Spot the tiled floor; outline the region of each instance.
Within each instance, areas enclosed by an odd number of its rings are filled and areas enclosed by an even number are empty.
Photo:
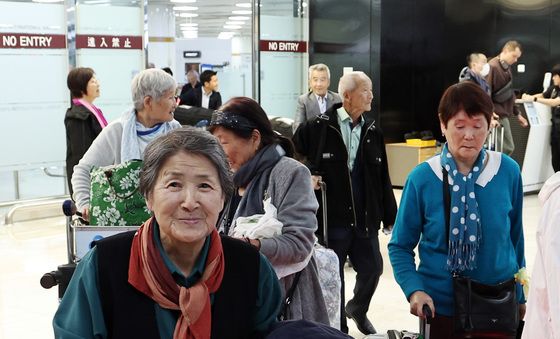
[[[8,225],[0,225],[0,339],[26,339],[53,338],[51,321],[58,304],[57,289],[44,290],[39,283],[41,276],[48,271],[55,270],[57,266],[66,262],[65,218],[61,217]],[[393,279],[392,271],[387,255],[386,245],[389,239],[387,235],[379,235],[384,261],[384,272],[373,300],[368,315],[379,332],[389,329],[400,329],[415,330],[419,327],[417,318],[409,314],[408,305],[400,289]],[[524,220],[527,266],[531,272],[536,249],[535,238],[535,230],[541,210],[536,195],[527,195],[524,200]],[[354,283],[354,273],[350,267],[346,271],[347,287],[346,294],[351,296]],[[364,338],[350,320],[349,322],[351,335],[357,338]],[[395,191],[399,201],[401,191]]]

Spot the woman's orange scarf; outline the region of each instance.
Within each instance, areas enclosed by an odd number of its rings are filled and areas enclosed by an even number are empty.
[[[197,283],[189,288],[178,285],[167,268],[154,241],[154,218],[150,218],[142,225],[133,239],[129,265],[128,280],[130,284],[156,302],[163,308],[182,311],[174,331],[173,339],[196,338],[210,338],[211,330],[211,314],[210,293],[216,292],[220,285],[223,277],[224,269],[223,251],[220,237],[214,228],[211,234],[210,246],[203,275]]]

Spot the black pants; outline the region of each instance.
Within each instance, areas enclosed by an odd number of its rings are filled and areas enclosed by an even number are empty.
[[[550,138],[551,146],[551,151],[552,165],[555,173],[556,172],[560,171],[560,112],[556,112],[557,109],[555,109],[552,114],[551,139]]]
[[[339,260],[339,269],[341,280],[341,330],[348,334],[348,329],[345,314],[345,294],[344,265],[348,256],[357,275],[353,293],[353,298],[349,300],[347,304],[348,310],[354,314],[365,315],[369,308],[370,302],[379,282],[379,279],[383,271],[383,260],[380,252],[378,235],[374,235],[369,237],[359,236],[354,229],[349,229],[343,236],[336,239],[329,238],[329,248],[333,249],[337,255]]]

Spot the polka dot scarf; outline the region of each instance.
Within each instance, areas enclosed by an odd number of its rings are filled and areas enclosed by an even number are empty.
[[[485,150],[482,149],[470,172],[465,176],[457,170],[457,166],[451,153],[449,153],[447,142],[443,148],[441,155],[441,161],[442,165],[448,172],[448,177],[453,179],[453,184],[450,183],[451,192],[450,193],[451,199],[449,225],[449,250],[447,262],[447,268],[453,272],[458,271],[471,270],[476,267],[476,256],[482,235],[478,205],[475,194],[475,183],[482,170],[482,166],[487,155]]]

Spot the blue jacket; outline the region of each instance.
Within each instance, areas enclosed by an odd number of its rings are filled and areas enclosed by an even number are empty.
[[[414,291],[422,290],[431,296],[434,301],[436,313],[447,316],[453,316],[453,299],[452,276],[446,268],[448,245],[447,233],[445,228],[444,205],[440,156],[438,155],[416,167],[410,174],[404,188],[392,236],[388,247],[395,278],[408,300]],[[509,157],[500,153],[489,151],[489,160],[476,183],[475,188],[482,226],[482,237],[478,255],[477,266],[474,270],[461,272],[466,276],[486,284],[495,284],[510,279],[520,268],[525,267],[523,230],[522,225],[522,208],[523,196],[521,176],[519,166]],[[415,247],[420,258],[418,268],[415,263]],[[519,301],[523,303],[522,288],[518,288]]]

